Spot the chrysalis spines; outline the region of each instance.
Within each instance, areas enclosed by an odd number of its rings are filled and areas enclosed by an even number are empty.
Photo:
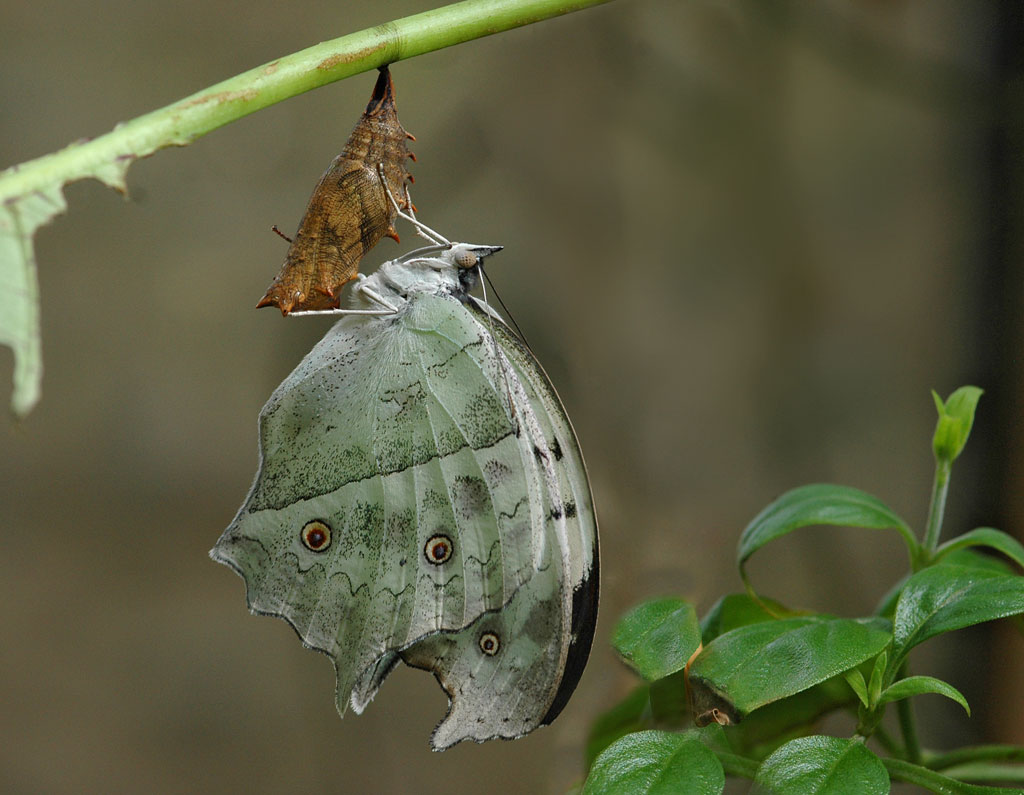
[[[333,161],[316,186],[282,268],[257,306],[277,306],[285,316],[291,311],[331,309],[339,307],[341,287],[356,277],[361,259],[384,236],[397,237],[394,225],[397,215],[381,182],[381,172],[388,189],[402,209],[409,209],[405,183],[414,181],[407,168],[407,159],[416,159],[407,147],[407,141],[414,138],[400,125],[395,105],[393,84],[387,67],[382,67],[368,105],[341,152]]]

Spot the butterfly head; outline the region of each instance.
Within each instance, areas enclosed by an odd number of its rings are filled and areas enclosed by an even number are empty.
[[[450,263],[455,266],[461,291],[468,292],[476,286],[484,259],[502,249],[502,246],[496,246],[460,243],[455,243],[445,254],[445,259]]]
[[[485,258],[501,250],[504,246],[497,246],[459,243],[455,243],[447,254],[451,262],[460,269],[465,270],[473,269],[482,264]]]

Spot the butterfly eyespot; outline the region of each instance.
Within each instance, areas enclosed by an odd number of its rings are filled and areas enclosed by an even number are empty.
[[[468,269],[475,267],[479,262],[479,258],[474,252],[464,249],[455,253],[454,258],[455,263],[459,268]]]
[[[451,558],[453,551],[453,543],[449,537],[442,534],[438,534],[428,539],[424,549],[426,560],[432,564],[439,565],[446,562]]]
[[[312,520],[304,525],[301,532],[301,537],[304,545],[310,550],[314,552],[321,552],[325,550],[329,547],[331,540],[331,529],[327,524],[319,520]]]
[[[484,654],[490,656],[495,656],[498,652],[500,648],[500,638],[494,633],[490,632],[486,632],[479,638],[479,647]]]

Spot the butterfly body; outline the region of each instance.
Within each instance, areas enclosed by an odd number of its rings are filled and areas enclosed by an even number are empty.
[[[450,697],[450,711],[431,739],[438,751],[460,741],[518,737],[555,718],[573,690],[589,652],[597,611],[597,528],[589,486],[576,438],[557,396],[535,358],[490,309],[467,294],[476,269],[459,266],[497,249],[456,243],[439,252],[390,261],[354,287],[356,307],[390,306],[384,314],[344,316],[273,394],[260,415],[260,468],[248,498],[210,554],[245,577],[250,610],[285,617],[307,645],[328,653],[335,661],[339,712],[349,704],[360,713],[398,660],[433,672]]]

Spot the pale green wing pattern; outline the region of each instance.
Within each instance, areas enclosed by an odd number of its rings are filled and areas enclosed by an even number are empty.
[[[509,359],[497,359],[494,336],[455,298],[417,293],[394,317],[344,317],[272,395],[260,416],[260,468],[248,498],[211,553],[244,576],[251,611],[285,617],[305,643],[335,659],[339,712],[349,703],[361,712],[401,654],[412,664],[433,669],[453,699],[449,718],[434,737],[437,748],[465,739],[518,736],[557,714],[563,676],[574,647],[590,646],[576,641],[573,593],[589,593],[586,601],[596,609],[596,568],[590,591],[584,588],[596,559],[596,529],[582,462],[568,421],[537,364],[495,325],[496,335]],[[480,639],[489,633],[501,638],[491,647]],[[509,720],[494,727],[496,708]],[[501,702],[515,696],[522,706]]]
[[[534,357],[503,324],[478,316],[478,322],[496,339],[502,356],[503,387],[513,403],[522,464],[534,477],[531,505],[535,532],[541,533],[543,554],[531,579],[498,611],[489,611],[462,632],[433,634],[401,653],[407,664],[432,670],[451,697],[449,714],[432,735],[432,746],[439,751],[464,739],[481,741],[495,737],[515,738],[555,719],[575,688],[589,654],[596,618],[598,587],[597,527],[588,481],[576,437],[553,388]],[[479,353],[495,356],[494,342]]]

